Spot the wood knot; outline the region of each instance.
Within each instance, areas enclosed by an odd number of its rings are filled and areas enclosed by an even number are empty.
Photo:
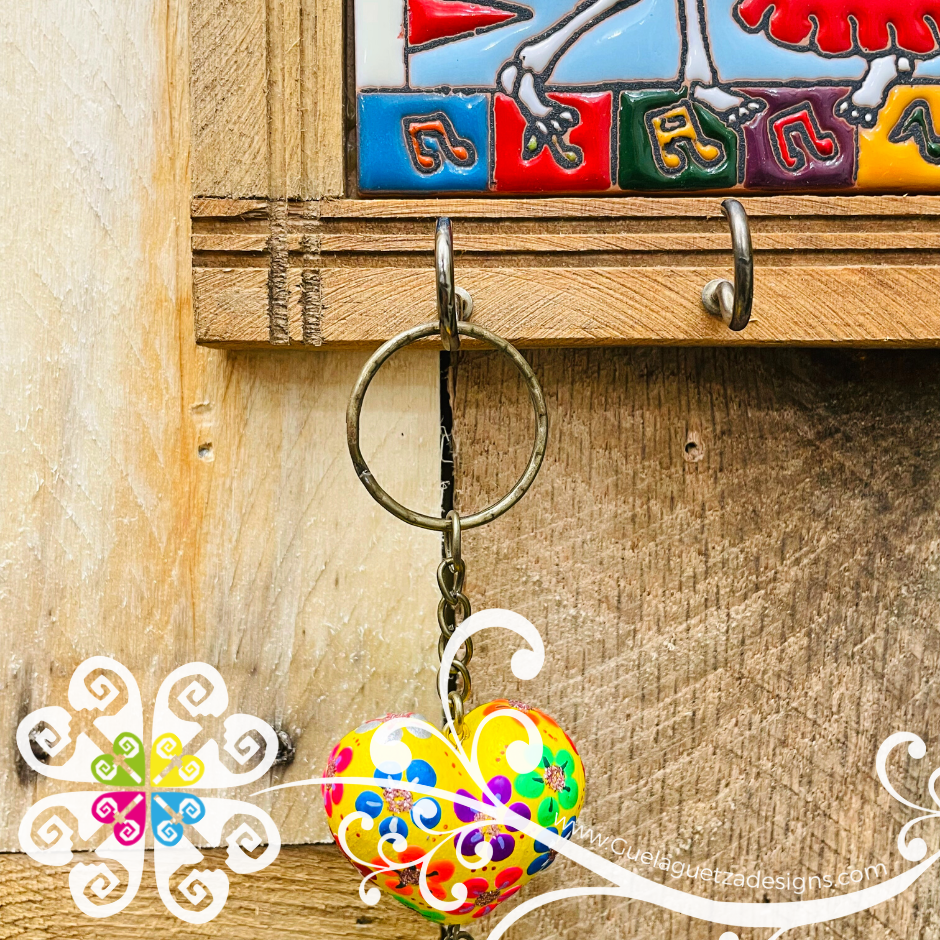
[[[705,453],[700,434],[694,431],[689,431],[683,450],[683,457],[686,462],[691,463],[697,463],[704,459]]]

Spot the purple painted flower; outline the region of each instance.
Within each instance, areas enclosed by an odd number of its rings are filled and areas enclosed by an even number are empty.
[[[484,841],[488,842],[492,849],[492,862],[501,862],[511,855],[515,847],[515,841],[511,833],[517,830],[499,824],[488,814],[476,811],[459,803],[455,803],[456,816],[464,823],[479,823],[478,827],[469,831],[461,838],[458,850],[468,857],[477,854],[477,846]],[[488,787],[497,804],[484,792],[481,802],[491,806],[498,804],[505,806],[512,795],[512,782],[504,776],[496,776],[489,780]],[[524,818],[531,818],[529,807],[522,803],[515,803],[510,808]],[[458,790],[457,795],[471,799],[475,799],[474,795],[465,790]]]

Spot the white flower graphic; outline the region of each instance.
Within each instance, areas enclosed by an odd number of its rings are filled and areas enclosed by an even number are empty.
[[[149,768],[143,741],[143,710],[138,685],[128,669],[110,657],[98,656],[86,660],[74,670],[67,693],[71,711],[55,704],[35,710],[20,722],[16,734],[18,749],[27,765],[42,776],[72,783],[98,783],[99,789],[64,793],[39,799],[27,812],[18,828],[21,850],[40,863],[63,867],[74,862],[73,848],[96,861],[73,863],[68,877],[76,907],[89,916],[103,918],[125,910],[139,890],[144,864],[149,801],[156,881],[163,904],[176,917],[191,924],[204,924],[216,917],[226,903],[230,882],[224,870],[198,866],[205,858],[186,835],[190,826],[200,844],[227,847],[226,867],[239,874],[255,873],[270,865],[280,852],[280,836],[270,816],[253,804],[233,799],[198,796],[190,790],[227,789],[255,782],[269,770],[277,756],[278,738],[268,723],[248,714],[233,714],[224,719],[222,749],[243,772],[233,772],[221,758],[219,742],[206,734],[201,717],[221,718],[230,706],[226,684],[215,667],[195,661],[173,671],[162,683],[154,703]],[[72,721],[82,712],[91,712],[90,727],[73,737]],[[189,680],[171,706],[173,688]],[[188,717],[177,714],[176,702]]]

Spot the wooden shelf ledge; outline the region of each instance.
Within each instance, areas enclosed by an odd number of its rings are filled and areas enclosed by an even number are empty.
[[[765,345],[934,346],[940,344],[940,197],[885,197],[779,197],[744,199],[752,223],[756,269],[755,316],[746,331],[737,335],[703,312],[700,289],[712,278],[730,276],[732,262],[728,230],[720,212],[720,199],[330,200],[299,202],[202,198],[193,201],[193,259],[197,341],[216,346],[316,348],[374,346],[435,315],[432,263],[433,219],[442,214],[454,217],[458,282],[475,296],[474,320],[523,346],[652,345]]]

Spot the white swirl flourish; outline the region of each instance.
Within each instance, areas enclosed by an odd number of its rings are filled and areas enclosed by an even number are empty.
[[[921,863],[898,876],[873,887],[826,899],[772,903],[745,903],[716,901],[683,892],[632,873],[522,816],[500,802],[488,786],[477,761],[480,732],[491,719],[510,716],[521,725],[526,737],[508,745],[507,760],[516,773],[528,773],[540,763],[543,742],[535,725],[523,711],[503,707],[484,717],[476,729],[468,756],[451,720],[447,721],[448,736],[416,716],[390,718],[377,728],[370,744],[370,756],[378,769],[404,778],[394,781],[395,788],[470,808],[476,815],[475,821],[452,830],[426,828],[418,811],[412,819],[423,833],[442,837],[424,856],[405,862],[392,861],[385,850],[389,847],[400,855],[409,847],[406,837],[392,831],[380,838],[377,849],[383,868],[356,856],[345,835],[355,822],[368,831],[376,824],[366,812],[353,812],[344,817],[336,836],[342,847],[361,869],[371,869],[360,884],[360,899],[370,906],[378,903],[382,894],[372,881],[384,874],[417,868],[421,896],[430,907],[447,914],[466,902],[467,888],[459,883],[452,887],[453,900],[440,900],[427,885],[428,868],[439,848],[453,841],[461,864],[470,872],[490,863],[493,848],[483,839],[475,847],[476,861],[462,853],[463,840],[468,833],[494,823],[517,829],[610,882],[612,887],[580,887],[549,892],[520,904],[494,927],[487,940],[498,940],[517,921],[542,905],[569,898],[603,895],[640,900],[700,920],[731,927],[772,929],[774,940],[790,929],[833,921],[876,906],[904,892],[940,859],[940,850],[928,857],[924,839],[906,840],[912,827],[928,819],[940,818],[939,769],[930,777],[928,788],[937,810],[917,805],[902,797],[888,779],[886,765],[891,751],[905,743],[912,758],[923,759],[927,747],[918,736],[903,731],[888,738],[877,753],[877,772],[883,786],[898,802],[923,814],[903,827],[898,839],[898,847],[905,860]],[[444,650],[439,677],[439,692],[445,701],[450,667],[465,640],[485,628],[500,627],[516,633],[530,645],[513,653],[511,664],[514,676],[525,681],[536,677],[544,664],[544,644],[536,628],[519,614],[495,608],[474,614],[458,626]],[[490,803],[405,779],[405,770],[411,762],[411,752],[400,733],[407,728],[423,739],[435,735],[460,762]],[[377,786],[376,777],[316,777],[260,790],[254,796],[286,788],[330,784]],[[737,940],[737,935],[728,931],[722,938]]]

